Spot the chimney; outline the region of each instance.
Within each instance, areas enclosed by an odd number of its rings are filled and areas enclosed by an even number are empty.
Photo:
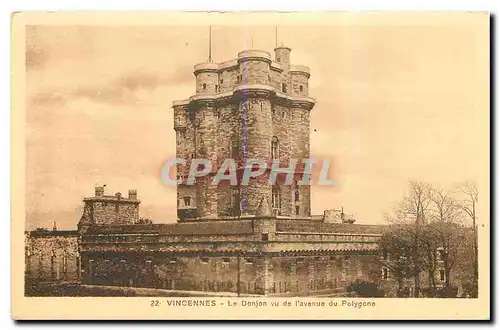
[[[95,197],[103,197],[104,195],[104,186],[99,186],[95,187]]]
[[[135,189],[129,189],[128,194],[128,198],[132,200],[136,200],[137,198],[137,190]]]

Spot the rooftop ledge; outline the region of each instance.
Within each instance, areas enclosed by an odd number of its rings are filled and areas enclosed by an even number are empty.
[[[281,64],[273,60],[270,53],[266,51],[258,50],[246,50],[238,53],[238,58],[219,63],[213,62],[207,62],[196,64],[194,67],[194,73],[196,74],[202,71],[221,71],[230,69],[238,66],[238,61],[247,58],[261,58],[268,62],[270,61],[270,67],[276,70],[280,71],[284,70]],[[300,65],[290,66],[293,67],[297,67],[297,70],[290,70],[293,71],[310,73],[309,68],[305,66]]]
[[[269,52],[260,50],[246,50],[238,53],[238,59],[241,59],[251,57],[258,57],[263,58],[269,60],[271,60],[271,55]]]
[[[267,85],[259,84],[242,84],[235,87],[233,91],[226,92],[220,93],[201,93],[191,96],[189,99],[173,101],[172,106],[185,106],[194,101],[203,100],[211,100],[215,101],[219,99],[230,97],[234,94],[240,92],[248,90],[264,90],[270,92],[274,94],[278,97],[292,101],[316,103],[315,99],[307,96],[290,95],[280,92],[271,86]]]
[[[310,71],[309,67],[302,65],[291,65],[289,71],[292,72],[299,72],[306,73],[310,75]]]

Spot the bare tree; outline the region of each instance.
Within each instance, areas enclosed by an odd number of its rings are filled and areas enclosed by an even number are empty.
[[[413,244],[413,236],[405,235],[409,232],[403,229],[398,225],[393,225],[382,237],[380,244],[381,255],[379,260],[382,266],[390,271],[391,277],[389,278],[397,283],[397,291],[398,297],[403,292],[404,284],[407,280],[413,276],[413,267],[412,262],[409,256],[409,251],[411,251]]]
[[[478,193],[478,189],[476,183],[472,181],[466,181],[460,185],[457,189],[461,197],[458,204],[462,211],[472,220],[473,236],[473,264],[474,274],[473,279],[474,293],[474,297],[477,297],[478,282],[478,254],[477,231],[477,227],[476,223],[477,217]]]
[[[430,202],[431,187],[428,183],[411,180],[409,183],[408,191],[402,201],[394,211],[394,216],[389,218],[389,222],[398,226],[400,233],[412,238],[411,248],[408,252],[408,256],[412,266],[412,271],[414,278],[415,291],[414,292],[414,297],[420,297],[420,274],[423,269],[423,252],[421,249],[422,239],[421,234],[423,225],[427,223],[427,214]]]
[[[464,232],[462,229],[462,215],[460,211],[459,203],[447,192],[441,189],[433,188],[431,195],[431,206],[429,212],[431,222],[428,227],[430,231],[434,233],[441,251],[440,258],[443,263],[445,278],[445,286],[446,292],[450,292],[451,286],[451,272],[458,258],[461,246],[464,241]]]
[[[468,204],[458,200],[448,191],[433,187],[427,183],[411,181],[406,195],[390,216],[386,216],[387,221],[391,224],[390,230],[384,236],[381,242],[381,249],[387,249],[392,256],[389,260],[381,259],[383,265],[391,271],[393,277],[398,283],[399,290],[407,277],[414,277],[415,288],[414,297],[419,297],[421,293],[420,282],[420,274],[425,271],[428,276],[431,295],[437,296],[438,292],[436,277],[437,271],[443,270],[445,291],[447,295],[453,294],[455,289],[452,284],[452,278],[455,274],[454,270],[465,254],[472,253],[470,247],[466,242],[470,236],[470,231],[463,227],[464,212],[474,219],[477,200],[473,198],[475,189],[470,189],[468,195],[470,199]]]
[[[437,292],[436,273],[438,269],[439,263],[438,249],[440,245],[435,231],[430,229],[428,225],[422,229],[420,235],[421,248],[421,253],[423,266],[427,271],[428,278],[432,295],[433,297],[437,297]]]

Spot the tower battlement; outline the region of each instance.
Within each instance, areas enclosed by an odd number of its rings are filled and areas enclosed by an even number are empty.
[[[302,218],[310,216],[310,186],[299,186],[296,181],[291,185],[277,184],[271,187],[265,179],[254,179],[245,187],[225,185],[212,186],[207,178],[197,180],[194,185],[185,185],[183,180],[187,178],[190,161],[194,158],[210,159],[217,166],[221,166],[224,160],[230,158],[238,162],[245,159],[278,160],[283,164],[293,157],[299,161],[309,157],[310,112],[316,101],[309,96],[310,69],[303,65],[291,65],[291,49],[282,45],[275,49],[274,59],[268,51],[250,49],[239,52],[233,60],[217,63],[210,61],[194,65],[195,93],[190,98],[173,102],[177,149],[176,156],[187,160],[186,166],[177,165],[178,193],[178,216],[180,221],[203,218],[207,219],[228,216],[255,215],[263,198],[271,207],[271,215]]]
[[[85,230],[93,225],[124,225],[137,223],[139,219],[139,205],[141,201],[137,199],[137,189],[130,189],[128,192],[128,197],[124,197],[119,191],[113,195],[105,195],[104,190],[105,186],[97,186],[95,189],[95,196],[83,198],[84,206],[84,211],[77,227],[81,230]]]

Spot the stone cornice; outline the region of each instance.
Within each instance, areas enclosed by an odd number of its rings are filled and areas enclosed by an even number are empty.
[[[357,233],[353,232],[302,232],[282,231],[276,231],[275,234],[278,235],[316,235],[337,236],[358,236],[377,237],[382,237],[382,234]]]
[[[239,84],[232,91],[220,93],[201,93],[191,96],[189,99],[173,101],[173,107],[196,105],[202,103],[207,103],[218,102],[216,103],[231,101],[235,98],[241,98],[242,95],[253,96],[272,97],[278,104],[282,104],[288,106],[304,108],[311,110],[315,104],[315,99],[307,96],[291,95],[280,92],[271,86],[263,84]]]
[[[219,63],[207,62],[205,63],[201,63],[194,66],[194,74],[197,75],[198,73],[205,72],[218,72],[219,68]]]
[[[308,79],[310,76],[310,71],[309,67],[302,65],[291,65],[289,70],[290,74],[301,74],[307,76]]]
[[[135,199],[121,198],[119,199],[115,197],[111,197],[105,198],[107,197],[102,198],[98,197],[88,197],[83,199],[84,202],[90,201],[97,202],[107,202],[114,203],[112,202],[125,203],[132,203],[139,204],[140,202],[140,200]]]
[[[265,63],[271,64],[271,56],[269,52],[258,50],[247,50],[238,53],[238,63],[249,60],[253,60],[267,62]]]
[[[264,51],[252,50],[247,51],[243,51],[238,54],[238,58],[223,62],[219,63],[209,62],[201,63],[194,66],[194,75],[204,72],[214,72],[219,73],[233,69],[238,69],[240,61],[251,60],[260,60],[265,62],[270,65],[270,69],[276,71],[280,73],[284,70],[281,64],[277,62],[273,61],[269,53]],[[309,73],[309,69],[306,67],[298,65],[294,67],[292,64],[291,68],[306,68],[306,71],[300,70],[292,70],[295,71],[305,72]]]

